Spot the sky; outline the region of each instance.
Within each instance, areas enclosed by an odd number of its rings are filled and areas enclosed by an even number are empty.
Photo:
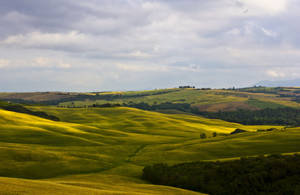
[[[193,85],[197,87],[210,87],[214,88],[251,86],[263,80],[277,81],[282,80],[300,79],[300,0],[294,0],[112,0],[89,0],[85,1],[65,0],[0,0],[0,91],[98,91],[139,90],[175,87],[181,85]]]

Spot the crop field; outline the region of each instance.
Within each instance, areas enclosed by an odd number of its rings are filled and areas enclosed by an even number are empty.
[[[218,111],[235,110],[241,108],[253,110],[257,109],[270,108],[287,107],[300,108],[300,104],[293,101],[291,97],[281,97],[277,94],[263,93],[256,93],[244,91],[232,90],[222,90],[216,89],[210,90],[188,89],[177,89],[173,89],[148,91],[137,93],[138,92],[98,93],[98,99],[91,99],[87,97],[85,100],[78,100],[62,102],[58,105],[65,107],[81,107],[92,106],[93,104],[118,103],[118,104],[145,103],[151,105],[164,103],[168,102],[176,104],[177,103],[187,103],[194,107],[199,107],[203,111],[211,111],[215,112]],[[111,95],[111,98],[104,98],[104,95]]]
[[[85,194],[128,194],[198,194],[198,193],[170,187],[156,186],[147,183],[141,179],[142,170],[145,165],[162,162],[172,164],[204,160],[222,160],[263,154],[300,152],[300,128],[285,128],[281,126],[248,126],[219,120],[184,114],[166,114],[125,107],[105,108],[60,108],[53,106],[28,106],[32,110],[45,112],[58,117],[60,121],[53,121],[26,114],[0,110],[0,155],[1,159],[0,170],[0,188],[4,194],[38,194],[42,191],[46,194]],[[240,134],[228,135],[236,129],[242,129],[249,132]],[[200,139],[200,133],[206,133],[207,139]],[[273,131],[256,131],[271,128],[277,128]],[[214,131],[218,136],[213,137]]]
[[[47,92],[25,93],[0,93],[0,99],[11,101],[15,101],[23,103],[39,103],[49,105],[58,105],[64,107],[87,107],[97,104],[99,105],[108,103],[117,104],[134,104],[145,103],[149,105],[156,105],[165,103],[182,104],[188,104],[202,111],[216,112],[219,111],[228,111],[240,109],[255,110],[260,109],[285,107],[300,108],[299,100],[299,88],[277,88],[256,87],[252,88],[245,88],[233,90],[231,89],[209,89],[179,88],[161,89],[141,91],[100,92],[79,93],[69,92]]]

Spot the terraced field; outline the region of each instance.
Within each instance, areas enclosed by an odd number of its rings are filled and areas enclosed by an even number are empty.
[[[151,185],[144,182],[140,178],[144,166],[153,163],[162,162],[171,164],[194,161],[238,158],[242,156],[253,156],[261,154],[280,153],[289,153],[300,152],[300,128],[286,128],[279,126],[248,126],[190,115],[182,114],[165,114],[124,107],[108,108],[61,108],[45,106],[38,107],[34,106],[29,109],[42,111],[58,117],[61,121],[52,121],[34,116],[2,110],[0,108],[0,177],[0,194],[54,194],[116,194],[199,194],[194,192],[182,190],[177,188]],[[250,132],[233,135],[228,134],[238,128]],[[278,130],[270,131],[256,132],[257,129],[269,129],[275,128]],[[200,139],[200,133],[206,133],[208,139]],[[213,132],[218,133],[217,137],[212,136]]]

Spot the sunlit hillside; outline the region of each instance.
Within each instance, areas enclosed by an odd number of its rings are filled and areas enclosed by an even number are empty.
[[[14,192],[23,191],[27,193],[38,193],[45,190],[48,194],[54,193],[53,189],[61,190],[61,194],[82,194],[91,192],[100,193],[124,193],[129,191],[133,193],[164,194],[191,194],[193,193],[173,188],[149,185],[140,179],[143,167],[150,164],[160,162],[175,164],[175,163],[196,161],[238,158],[242,156],[253,156],[261,154],[299,152],[300,132],[298,128],[284,128],[280,126],[248,126],[184,114],[165,114],[124,107],[110,108],[68,108],[46,107],[31,107],[31,109],[40,110],[60,118],[60,122],[44,119],[34,116],[2,110],[0,110],[0,139],[1,155],[0,175],[11,179],[1,178],[2,184],[1,188],[8,192]],[[228,135],[237,128],[246,130],[250,132],[233,135]],[[256,130],[277,128],[273,131],[256,132]],[[201,133],[205,133],[208,137],[204,139],[199,138]],[[38,180],[22,180],[13,178],[40,179]],[[213,137],[215,131],[217,136]]]

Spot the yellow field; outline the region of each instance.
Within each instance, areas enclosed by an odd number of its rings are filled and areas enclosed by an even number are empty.
[[[103,195],[110,194],[114,195],[117,194],[124,195],[140,195],[153,194],[160,195],[158,194],[183,195],[201,195],[201,193],[194,192],[177,188],[157,185],[145,184],[140,181],[130,181],[130,179],[117,176],[113,175],[103,175],[91,174],[89,175],[75,175],[71,177],[62,178],[58,178],[50,180],[38,180],[20,179],[14,178],[0,177],[0,195],[9,195],[7,194],[16,195],[20,194],[41,195],[51,195],[55,194],[60,195]]]

